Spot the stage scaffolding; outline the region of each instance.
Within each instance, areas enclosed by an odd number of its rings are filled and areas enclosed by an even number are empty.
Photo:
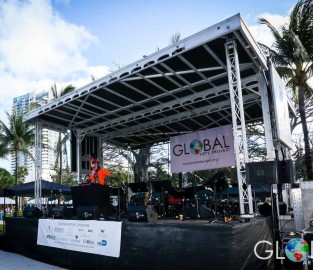
[[[273,91],[268,73],[270,67],[239,13],[206,29],[137,61],[28,113],[23,120],[36,125],[36,149],[40,146],[40,131],[42,127],[60,130],[72,130],[76,137],[76,161],[78,180],[81,176],[81,142],[85,136],[95,136],[102,142],[110,143],[125,149],[138,149],[147,145],[169,141],[170,137],[225,125],[232,124],[233,130],[240,203],[240,213],[242,217],[253,217],[251,186],[246,183],[245,166],[249,160],[246,133],[246,124],[262,121],[264,127],[267,153],[267,160],[277,159],[276,151],[284,148],[288,157],[289,149],[277,137],[277,127],[272,110],[273,103],[272,96]],[[35,194],[38,208],[40,204],[41,159],[40,150],[36,150],[36,189]]]

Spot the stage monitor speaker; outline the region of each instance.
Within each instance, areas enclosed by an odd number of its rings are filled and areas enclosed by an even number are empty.
[[[23,210],[23,216],[29,218],[38,218],[42,217],[43,213],[39,208],[35,207],[25,207]]]
[[[89,220],[99,219],[101,216],[101,211],[98,206],[78,206],[76,209],[76,215],[78,219]]]
[[[209,218],[207,219],[214,218],[215,216],[215,214],[213,210],[203,205],[199,205],[197,210],[196,204],[185,208],[185,216],[191,218],[191,219],[204,218]]]
[[[129,221],[146,222],[152,222],[157,220],[158,218],[158,214],[156,210],[150,205],[147,206],[143,205],[129,205],[127,212],[127,218]]]

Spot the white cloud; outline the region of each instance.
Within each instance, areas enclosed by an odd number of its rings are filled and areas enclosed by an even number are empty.
[[[35,0],[23,1],[14,0],[10,1],[1,1],[0,10],[0,89],[1,95],[0,106],[3,110],[10,111],[14,97],[36,90],[46,90],[50,89],[51,84],[55,82],[60,85],[69,84],[79,87],[83,84],[91,81],[91,74],[98,78],[108,73],[108,68],[103,66],[90,66],[87,60],[84,56],[84,50],[93,43],[97,42],[97,38],[89,33],[84,27],[70,23],[61,18],[52,8],[50,1],[44,0]],[[2,118],[3,112],[0,112],[0,117]]]
[[[275,28],[279,30],[282,26],[288,23],[288,17],[289,19],[289,15],[283,16],[276,14],[263,13],[259,15],[258,15],[256,19],[255,20],[256,25],[249,26],[249,29],[256,40],[257,41],[264,44],[268,46],[270,46],[273,44],[274,40],[272,36],[272,34],[269,29],[266,25],[261,25],[258,21],[259,18],[264,18],[268,20]]]

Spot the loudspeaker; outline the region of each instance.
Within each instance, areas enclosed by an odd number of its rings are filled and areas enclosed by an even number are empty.
[[[151,222],[156,221],[158,218],[158,214],[156,210],[150,205],[147,206],[143,205],[129,205],[127,212],[127,218],[129,221],[133,221],[142,222],[140,221]]]
[[[97,150],[98,142],[98,137],[96,136],[85,136],[82,141],[81,144],[81,156],[85,157],[91,155],[89,154],[94,154],[98,156]],[[71,131],[70,136],[71,137],[70,144],[72,156],[71,154],[71,171],[73,172],[77,172],[77,152],[76,137],[73,131]],[[83,170],[90,171],[89,158],[84,160],[82,157],[80,168]]]
[[[280,161],[281,179],[280,183],[293,183],[295,178],[295,175],[294,164],[292,160],[283,160],[285,161]]]
[[[282,215],[286,215],[287,213],[287,204],[284,202],[279,202],[279,214]]]
[[[293,160],[286,160],[280,161],[276,160],[274,161],[270,161],[256,162],[246,163],[246,176],[247,184],[269,184],[290,183],[294,183],[294,177]]]
[[[23,216],[29,218],[38,218],[42,217],[43,213],[39,208],[35,207],[25,207],[23,210]]]
[[[88,220],[99,219],[101,216],[101,211],[99,207],[97,206],[80,206],[76,208],[76,215],[78,219]]]
[[[272,209],[270,204],[266,202],[263,202],[265,203],[259,205],[258,208],[259,213],[263,216],[271,216],[272,214]]]
[[[247,184],[278,184],[279,182],[279,177],[278,172],[279,174],[278,165],[278,161],[266,161],[262,162],[258,162],[246,163],[246,176]]]

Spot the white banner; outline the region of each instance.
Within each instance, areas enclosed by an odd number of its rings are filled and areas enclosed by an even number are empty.
[[[120,255],[121,235],[122,223],[113,221],[79,220],[68,220],[46,219],[40,219],[38,226],[37,244],[52,247],[76,251],[96,254],[115,257],[119,257]]]
[[[277,134],[279,140],[291,149],[293,146],[291,132],[289,112],[288,105],[288,99],[285,84],[272,64],[270,65],[271,76],[272,92],[274,104],[274,109],[276,118]]]
[[[219,127],[184,135],[173,137],[170,140],[171,156],[171,172],[174,173],[203,170],[233,166],[235,165],[234,145],[232,127],[230,124],[225,126]]]

